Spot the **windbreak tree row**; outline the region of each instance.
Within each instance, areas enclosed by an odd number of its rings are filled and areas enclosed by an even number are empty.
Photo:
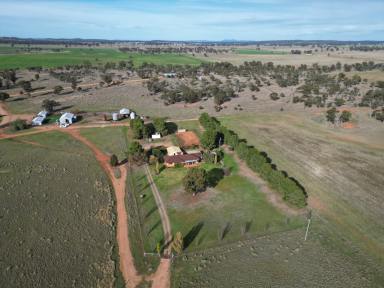
[[[244,139],[240,139],[238,135],[234,132],[221,125],[221,124],[215,117],[210,117],[207,113],[203,113],[200,117],[199,120],[202,126],[208,131],[215,131],[220,139],[223,139],[223,143],[231,147],[243,161],[245,161],[248,167],[259,174],[270,186],[270,187],[278,192],[282,195],[282,199],[290,205],[300,208],[307,206],[307,194],[303,186],[295,179],[288,176],[286,172],[278,170],[276,166],[266,154],[253,147],[248,145]]]

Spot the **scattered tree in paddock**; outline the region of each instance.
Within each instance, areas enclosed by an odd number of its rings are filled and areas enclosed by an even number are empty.
[[[0,92],[0,101],[4,101],[8,99],[9,98],[10,98],[9,94],[5,92]]]
[[[348,122],[350,121],[352,117],[352,113],[349,111],[346,110],[342,111],[342,112],[339,118],[342,123]]]
[[[63,87],[59,85],[58,85],[54,87],[54,94],[58,95],[59,94],[63,91]]]
[[[41,107],[46,110],[46,111],[50,113],[53,112],[54,108],[61,105],[60,103],[54,100],[46,99],[44,101],[43,99],[42,105]]]
[[[205,169],[199,168],[193,168],[189,169],[186,175],[183,179],[183,183],[185,191],[195,196],[197,193],[205,191],[205,190],[207,186],[207,173]]]
[[[110,164],[112,167],[116,167],[118,164],[118,157],[114,154],[112,154],[110,158]]]

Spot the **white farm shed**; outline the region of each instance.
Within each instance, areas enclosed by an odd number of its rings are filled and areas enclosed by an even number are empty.
[[[157,132],[157,133],[151,135],[151,138],[154,139],[161,139],[161,134]]]
[[[45,117],[39,116],[37,117],[35,117],[32,121],[32,125],[35,126],[40,126],[44,123]]]
[[[43,110],[44,111],[40,111],[37,115],[39,117],[41,117],[46,118],[47,117],[49,113],[47,111]]]
[[[134,113],[133,110],[130,114],[130,119],[135,119],[136,117],[135,111]]]
[[[129,117],[131,112],[128,108],[122,108],[121,110],[120,108],[119,114],[125,117]]]
[[[67,112],[63,113],[59,120],[60,127],[66,127],[70,125],[71,124],[76,121],[76,116],[72,113]]]

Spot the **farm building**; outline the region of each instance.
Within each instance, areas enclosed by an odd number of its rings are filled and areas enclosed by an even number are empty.
[[[157,132],[157,133],[151,135],[151,138],[154,139],[161,139],[161,134]]]
[[[175,165],[180,164],[185,166],[183,167],[193,167],[198,165],[201,160],[201,153],[195,153],[193,154],[185,154],[169,156],[164,156],[164,162],[166,167],[175,167]]]
[[[170,73],[163,73],[163,76],[167,78],[174,78],[178,75],[177,74],[172,72]]]
[[[44,110],[42,111],[40,111],[37,115],[32,121],[32,125],[35,126],[39,126],[43,125],[45,120],[48,115],[48,112]]]
[[[120,108],[119,114],[123,116],[124,117],[129,117],[131,112],[128,108],[122,108],[121,110]]]
[[[38,117],[42,117],[46,118],[47,117],[49,113],[47,111],[43,110],[44,111],[40,111],[37,115]]]
[[[76,116],[72,113],[66,112],[64,113],[63,113],[59,120],[60,127],[64,127],[64,128],[68,126],[74,122],[76,121]]]
[[[136,116],[135,112],[131,111],[133,112],[130,112],[129,117],[130,115],[130,119],[135,119],[136,117]]]
[[[39,116],[35,117],[32,121],[32,125],[35,126],[41,126],[44,122],[45,118],[46,117]]]
[[[169,156],[182,155],[183,153],[181,149],[179,148],[181,147],[175,146],[169,146],[171,147],[167,147],[167,155]]]

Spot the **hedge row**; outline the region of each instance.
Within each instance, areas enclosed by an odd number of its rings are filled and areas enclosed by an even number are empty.
[[[245,140],[241,140],[236,133],[221,125],[221,124],[216,118],[210,117],[207,113],[203,113],[200,117],[199,120],[202,126],[207,130],[214,129],[224,138],[224,144],[233,147],[240,159],[244,160],[250,169],[256,172],[265,180],[269,183],[270,187],[279,192],[282,196],[283,200],[292,205],[301,208],[307,206],[307,195],[305,189],[294,178],[290,177],[283,171],[279,171],[268,156],[255,148],[248,146]]]

